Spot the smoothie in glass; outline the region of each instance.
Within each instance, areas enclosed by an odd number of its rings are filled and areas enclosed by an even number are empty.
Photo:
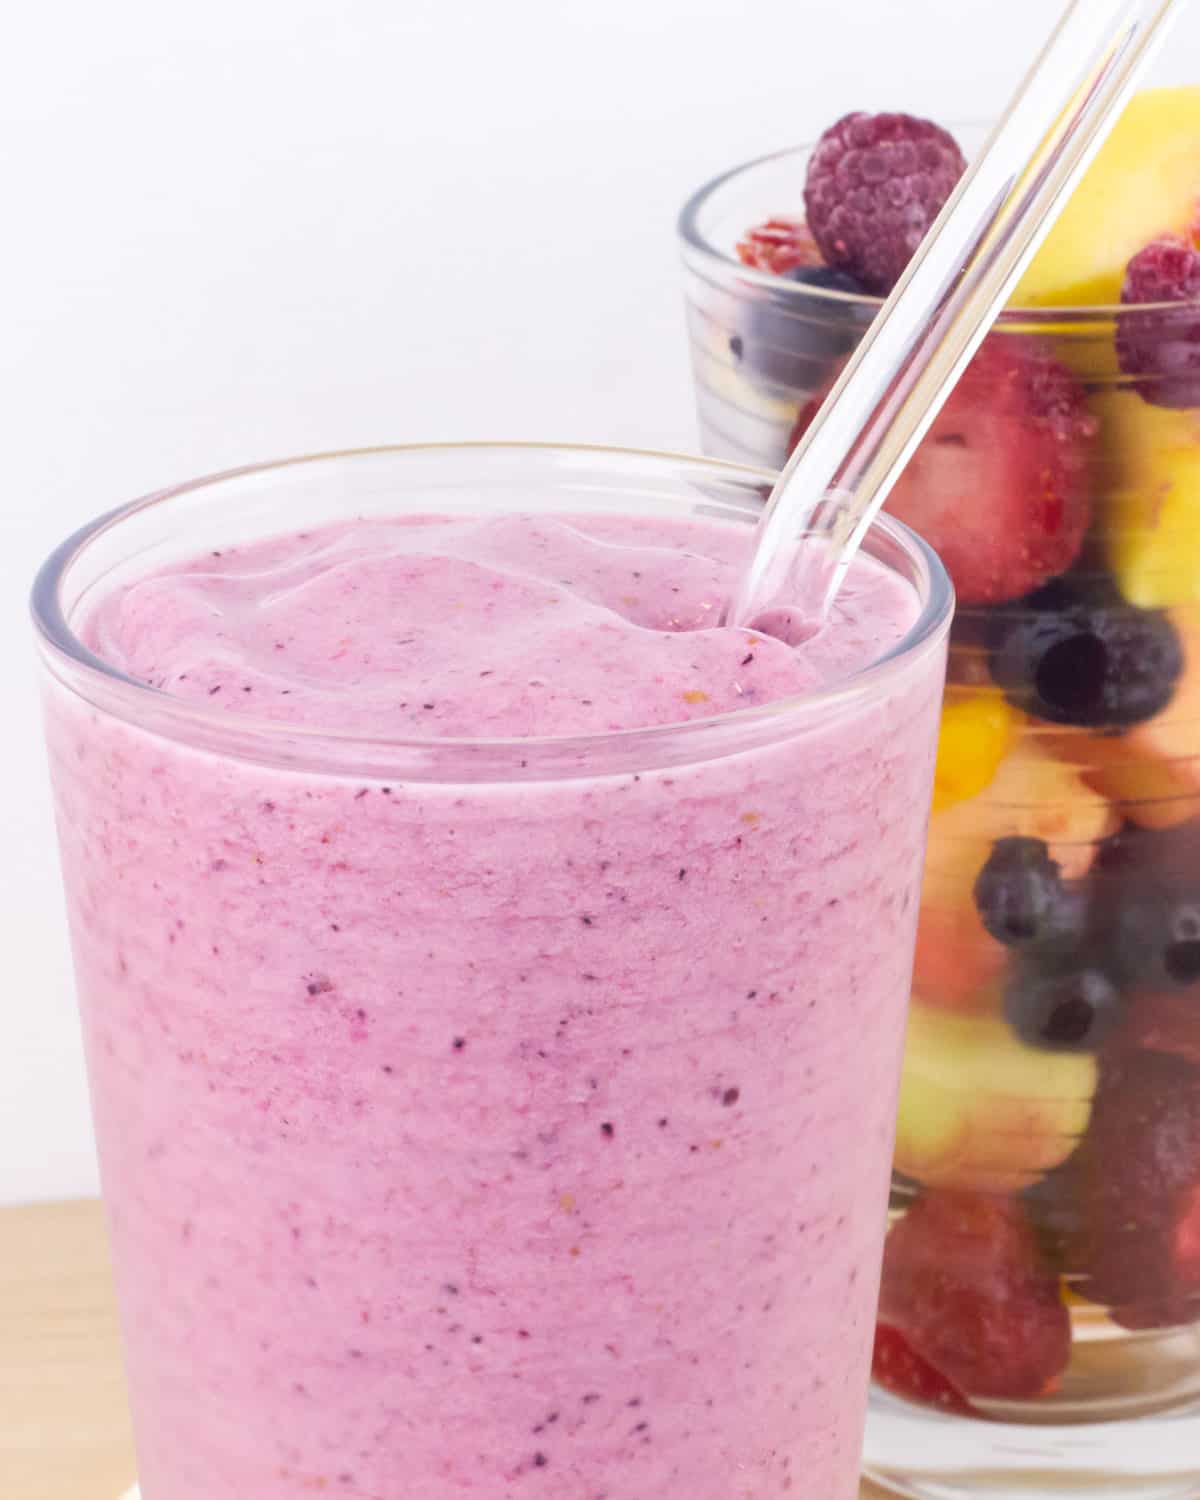
[[[464,449],[350,455],[225,478],[159,498],[84,534],[51,559],[38,587],[49,744],[98,1138],[119,1284],[144,1500],[402,1500],[552,1496],[559,1500],[850,1498],[856,1490],[899,1068],[950,602],[936,563],[902,528],[881,529],[825,629],[801,647],[715,623],[748,540],[760,474],[696,462],[587,452]]]

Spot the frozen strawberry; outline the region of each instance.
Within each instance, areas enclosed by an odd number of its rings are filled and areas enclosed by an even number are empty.
[[[1185,991],[1161,993],[1157,992],[1135,991],[1130,998],[1126,1018],[1114,1040],[1114,1046],[1127,1050],[1137,1049],[1174,1055],[1200,1068],[1200,997]]]
[[[917,1353],[897,1329],[881,1324],[876,1327],[872,1366],[872,1374],[877,1383],[885,1389],[903,1398],[964,1415],[971,1414],[972,1408],[961,1392]]]
[[[939,552],[954,581],[961,605],[993,604],[1018,598],[1071,566],[1079,552],[1091,517],[1091,462],[1097,427],[1074,375],[1047,354],[1035,338],[1004,333],[987,338],[893,490],[887,509],[920,533]],[[792,433],[792,446],[800,440],[829,386],[802,409]]]
[[[1172,1238],[1172,1255],[1180,1281],[1190,1289],[1200,1288],[1200,1185],[1189,1190],[1182,1199]]]
[[[1200,1069],[1182,1057],[1140,1049],[1114,1050],[1103,1061],[1089,1128],[1080,1153],[1079,1203],[1082,1226],[1083,1289],[1088,1297],[1108,1307],[1117,1322],[1132,1328],[1165,1327],[1192,1321],[1200,1314]]]
[[[886,1243],[879,1320],[901,1333],[917,1356],[967,1396],[1014,1399],[1034,1397],[1044,1392],[1067,1365],[1070,1349],[1070,1324],[1055,1271],[1049,1266],[1020,1201],[964,1191],[926,1191],[891,1230]]]
[[[739,258],[746,266],[784,276],[798,267],[819,267],[825,264],[815,240],[803,220],[778,217],[747,230],[735,248]]]

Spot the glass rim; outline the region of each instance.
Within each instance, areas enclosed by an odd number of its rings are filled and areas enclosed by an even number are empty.
[[[832,307],[880,308],[885,299],[868,293],[849,292],[795,282],[777,274],[752,267],[712,243],[700,229],[699,218],[706,204],[728,183],[767,164],[811,153],[815,141],[781,148],[734,165],[705,182],[686,199],[677,216],[676,230],[688,258],[706,265],[726,278],[732,272],[746,285],[770,291],[778,297],[793,297],[828,303]],[[996,327],[1024,328],[1104,322],[1186,308],[1193,304],[1180,300],[1157,303],[1133,304],[1069,304],[1003,309],[996,321]],[[981,129],[978,123],[957,128]]]
[[[312,766],[318,759],[340,759],[362,754],[382,769],[362,774],[400,774],[399,759],[423,765],[435,757],[483,757],[482,771],[498,764],[506,778],[553,780],[603,773],[612,767],[560,769],[561,758],[611,757],[646,768],[716,759],[756,745],[782,739],[811,720],[868,698],[883,681],[932,649],[948,630],[954,602],[953,588],[941,560],[922,538],[891,516],[880,516],[871,531],[897,548],[915,570],[921,609],[902,640],[865,667],[836,682],[766,703],[703,718],[639,728],[558,736],[475,738],[368,734],[229,712],[206,702],[182,699],[122,672],[89,649],[69,623],[61,592],[70,570],[94,542],[155,507],[198,492],[307,466],[411,455],[484,458],[492,453],[541,455],[545,460],[624,459],[667,470],[677,466],[721,477],[756,493],[776,478],[769,470],[682,453],[604,445],[480,441],[380,445],[317,452],[226,469],[154,491],[102,514],[75,531],[51,551],[36,573],[29,603],[36,634],[51,671],[66,689],[99,709],[140,725],[153,713],[163,722],[166,737],[264,763]],[[677,741],[696,751],[664,761],[661,752]],[[299,746],[300,754],[279,760],[279,745]],[[454,777],[418,775],[417,779],[450,780]]]

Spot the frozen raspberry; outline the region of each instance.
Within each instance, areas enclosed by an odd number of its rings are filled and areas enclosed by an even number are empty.
[[[956,1387],[916,1353],[903,1335],[896,1329],[880,1324],[876,1327],[872,1366],[872,1373],[877,1383],[887,1390],[907,1399],[961,1414],[970,1414],[972,1409],[968,1401]]]
[[[1020,1202],[964,1191],[925,1191],[893,1227],[886,1241],[879,1320],[902,1334],[917,1355],[957,1389],[972,1397],[1027,1398],[1042,1394],[1068,1364],[1071,1322],[1060,1295],[1058,1277],[1048,1264]]]
[[[886,295],[896,283],[965,169],[963,156],[954,138],[934,123],[907,115],[852,113],[833,125],[820,139],[810,157],[805,194],[808,225],[828,265],[849,271],[872,292]]]
[[[1133,308],[1169,303],[1178,304],[1160,309],[1125,313],[1118,320],[1116,343],[1121,371],[1137,380],[1137,389],[1147,402],[1163,407],[1182,408],[1200,406],[1200,252],[1182,240],[1165,237],[1151,243],[1129,261],[1121,294],[1122,305]]]
[[[1083,1292],[1109,1308],[1116,1322],[1135,1328],[1165,1327],[1194,1321],[1200,1313],[1200,1070],[1182,1057],[1147,1050],[1115,1051],[1104,1061],[1079,1164],[1079,1201],[1082,1230]]]
[[[1093,452],[1098,425],[1087,409],[1085,394],[1070,371],[1052,358],[1036,338],[998,332],[984,342],[895,486],[886,508],[921,534],[939,552],[954,582],[960,605],[994,604],[1016,599],[1069,567],[1080,550],[1091,516]],[[792,437],[792,446],[808,427],[833,379],[799,413]]]
[[[784,276],[798,267],[815,267],[823,264],[821,252],[804,221],[786,218],[773,218],[747,231],[736,247],[739,258],[746,266]]]

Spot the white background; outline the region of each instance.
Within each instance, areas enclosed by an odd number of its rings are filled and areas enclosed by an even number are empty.
[[[848,108],[903,108],[948,121],[986,118],[1001,107],[1057,6],[1047,0],[559,0],[41,0],[14,11],[0,56],[0,474],[0,658],[8,702],[0,752],[0,1201],[85,1193],[96,1183],[23,605],[34,564],[59,537],[101,509],[168,482],[253,459],[380,441],[504,437],[695,447],[673,239],[676,206],[694,185],[734,161],[810,137]],[[1200,16],[1194,8],[1177,32],[1164,76],[1200,79]]]

